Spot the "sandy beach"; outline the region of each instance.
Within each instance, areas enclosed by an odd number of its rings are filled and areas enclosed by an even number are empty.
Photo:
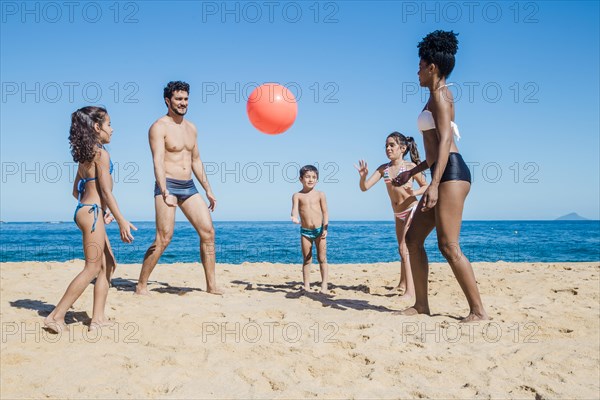
[[[42,322],[84,263],[80,261],[1,263],[1,398],[170,398],[174,399],[221,398],[565,398],[590,399],[599,397],[600,311],[600,263],[473,263],[484,302],[492,321],[459,326],[458,318],[467,314],[467,304],[447,264],[431,264],[430,299],[433,316],[401,317],[392,313],[411,304],[387,292],[398,281],[399,263],[331,265],[332,297],[317,294],[318,266],[313,267],[314,292],[301,297],[301,265],[268,264],[217,265],[219,286],[225,291],[224,297],[204,293],[204,276],[199,264],[158,265],[151,278],[151,297],[133,296],[133,290],[141,265],[118,265],[108,299],[107,314],[116,324],[99,332],[88,333],[86,325],[92,310],[92,287],[88,288],[67,315],[70,332],[55,336],[42,329]]]

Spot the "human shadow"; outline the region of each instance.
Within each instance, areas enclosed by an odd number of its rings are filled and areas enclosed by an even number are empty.
[[[186,294],[190,292],[204,292],[206,291],[198,288],[186,287],[182,287],[172,286],[167,283],[156,282],[164,287],[154,288],[149,291],[168,294],[173,294],[181,296]]]
[[[55,306],[51,304],[39,300],[25,299],[19,299],[8,303],[12,306],[16,308],[33,310],[37,312],[39,316],[46,317],[54,310]],[[91,319],[88,314],[84,311],[68,311],[65,316],[65,323],[69,324],[71,323],[80,322],[85,323]]]
[[[382,312],[390,312],[395,311],[383,306],[372,305],[367,300],[358,300],[339,298],[330,294],[324,294],[319,292],[305,291],[302,289],[303,283],[298,281],[291,281],[284,284],[272,284],[252,283],[239,280],[235,280],[230,283],[246,286],[246,290],[255,290],[270,293],[274,293],[278,292],[285,293],[285,297],[291,299],[296,299],[304,296],[312,300],[320,302],[323,306],[341,310],[353,309],[358,310],[370,310]],[[367,285],[347,286],[330,284],[330,289],[356,290],[361,291],[368,290]]]
[[[150,291],[154,292],[170,294],[183,295],[190,292],[197,291],[202,292],[206,292],[203,290],[198,288],[182,287],[172,286],[166,282],[149,281],[150,284],[157,284],[162,287],[154,288],[150,289]],[[138,280],[119,278],[113,278],[111,281],[112,286],[118,291],[131,292],[135,292]]]
[[[117,278],[113,278],[111,281],[111,287],[116,289],[117,291],[134,292],[136,288],[137,282],[137,281],[131,279]]]

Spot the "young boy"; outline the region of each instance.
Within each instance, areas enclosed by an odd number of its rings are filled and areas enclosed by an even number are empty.
[[[321,288],[321,293],[328,294],[328,267],[326,253],[326,240],[328,224],[328,215],[326,199],[324,193],[313,189],[318,181],[318,172],[317,168],[311,165],[306,165],[300,169],[300,177],[299,179],[303,186],[302,190],[294,194],[292,198],[292,207],[291,218],[294,223],[301,223],[301,244],[303,259],[303,273],[304,291],[310,291],[310,270],[312,262],[312,252],[313,242],[316,242],[317,248],[317,256],[320,266],[320,270],[322,279]]]

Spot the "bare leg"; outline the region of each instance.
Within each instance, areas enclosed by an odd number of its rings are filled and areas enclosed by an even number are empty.
[[[81,295],[93,279],[98,276],[102,268],[104,250],[106,233],[104,223],[102,218],[98,218],[94,232],[91,232],[93,221],[93,214],[89,214],[89,207],[83,207],[78,212],[76,217],[77,223],[82,231],[85,262],[84,269],[72,280],[63,296],[55,308],[44,321],[45,326],[49,329],[57,333],[66,328],[64,319],[67,311]]]
[[[149,277],[172,238],[175,221],[175,215],[176,207],[167,206],[161,196],[155,196],[156,235],[155,240],[145,253],[142,267],[140,272],[140,276],[136,287],[135,294],[148,295],[149,293],[147,286]]]
[[[203,198],[197,193],[179,204],[182,211],[189,221],[195,228],[200,238],[200,245],[201,261],[204,268],[207,288],[207,292],[213,294],[221,295],[222,291],[217,288],[215,269],[216,260],[215,241],[215,233],[209,209]]]
[[[104,310],[106,303],[106,299],[108,296],[108,291],[110,272],[107,267],[106,256],[107,249],[105,245],[102,257],[102,267],[96,279],[96,283],[94,286],[94,305],[92,313],[92,320],[90,323],[90,327],[93,325],[100,325],[107,322],[106,316],[104,314]]]
[[[303,268],[302,266],[303,276],[304,290],[309,292],[310,288],[310,271],[312,263],[312,248],[313,244],[311,240],[301,235],[301,246],[303,261]]]
[[[106,243],[105,251],[104,255],[105,253],[106,268],[109,274],[109,287],[112,278],[116,269],[116,260],[109,240],[107,235],[106,234],[105,245]]]
[[[424,242],[435,226],[435,209],[425,212],[421,212],[422,204],[422,198],[417,207],[415,214],[405,237],[406,245],[408,250],[415,291],[415,305],[400,312],[405,315],[424,314],[430,314],[428,299],[428,276],[429,268],[427,255],[425,251]]]
[[[401,260],[401,265],[400,282],[398,286],[399,289],[404,289],[404,292],[400,299],[412,299],[415,295],[415,291],[411,268],[410,259],[405,240],[406,233],[410,225],[410,221],[407,216],[407,221],[396,218],[396,229],[397,241],[399,245],[399,252]]]
[[[473,270],[469,261],[462,252],[459,242],[463,208],[465,199],[470,189],[470,184],[465,181],[449,181],[439,185],[439,196],[436,206],[436,229],[438,240],[438,247],[450,265],[454,274],[466,297],[470,308],[470,314],[460,322],[468,322],[489,319],[484,309]]]
[[[391,290],[392,293],[397,291],[406,292],[406,275],[404,272],[406,265],[405,258],[408,258],[407,252],[403,253],[402,245],[401,245],[404,240],[404,231],[408,229],[404,221],[404,220],[395,217],[395,227],[398,245],[399,245],[398,249],[400,257],[401,264],[400,273],[400,279],[398,285]],[[406,257],[402,256],[406,253]]]
[[[321,236],[315,239],[317,251],[317,256],[320,267],[320,271],[322,280],[320,292],[324,294],[328,294],[329,292],[328,286],[329,278],[329,272],[327,258],[327,243],[326,239]]]

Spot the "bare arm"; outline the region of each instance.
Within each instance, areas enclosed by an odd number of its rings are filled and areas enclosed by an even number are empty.
[[[160,190],[164,197],[167,190],[166,187],[166,177],[164,160],[165,156],[165,134],[163,129],[155,123],[151,127],[149,131],[149,142],[152,154],[153,160],[155,178]]]
[[[298,195],[299,194],[295,193],[292,197],[292,203],[291,220],[295,223],[300,223],[299,216],[299,202]]]
[[[392,186],[401,186],[405,184],[412,177],[427,169],[428,165],[426,161],[424,161],[419,164],[413,168],[407,171],[400,173],[396,178],[392,179]]]
[[[121,234],[121,239],[125,242],[129,243],[133,240],[133,236],[131,234],[131,229],[138,230],[131,223],[124,218],[120,211],[116,200],[112,192],[112,178],[110,174],[110,163],[108,151],[101,149],[96,157],[95,164],[96,175],[100,190],[100,194],[103,200],[107,205],[113,215],[119,226]]]
[[[415,196],[421,195],[427,190],[428,186],[427,182],[423,173],[419,173],[415,176],[414,180],[415,179],[419,185],[419,189],[413,192]]]
[[[197,179],[201,185],[204,189],[208,200],[209,200],[209,210],[214,211],[217,202],[209,183],[200,157],[197,143],[196,143],[193,150],[192,155],[192,170]]]
[[[193,150],[192,155],[192,170],[195,176],[201,185],[207,193],[212,192],[212,190],[208,181],[200,156],[197,143],[196,143]]]
[[[77,199],[79,199],[79,195],[78,186],[81,179],[82,179],[78,169],[74,182],[72,194]]]
[[[327,234],[328,224],[329,221],[327,204],[325,195],[322,191],[320,194],[320,203],[323,216],[323,238],[325,238]]]
[[[437,128],[438,142],[438,151],[435,168],[432,172],[432,179],[430,184],[423,195],[423,206],[422,211],[426,211],[434,208],[438,200],[438,187],[447,165],[450,149],[452,143],[451,120],[451,102],[446,100],[441,93],[434,92],[431,110]]]
[[[432,101],[431,110],[437,129],[439,143],[435,168],[432,174],[431,186],[437,187],[439,184],[446,167],[452,142],[451,117],[451,103],[444,98],[441,93],[436,93],[434,101]]]
[[[359,185],[360,188],[363,192],[368,190],[383,177],[383,169],[385,168],[385,164],[381,165],[367,180],[368,170],[367,162],[363,160],[359,160],[359,166],[354,165],[358,171],[360,176]]]

